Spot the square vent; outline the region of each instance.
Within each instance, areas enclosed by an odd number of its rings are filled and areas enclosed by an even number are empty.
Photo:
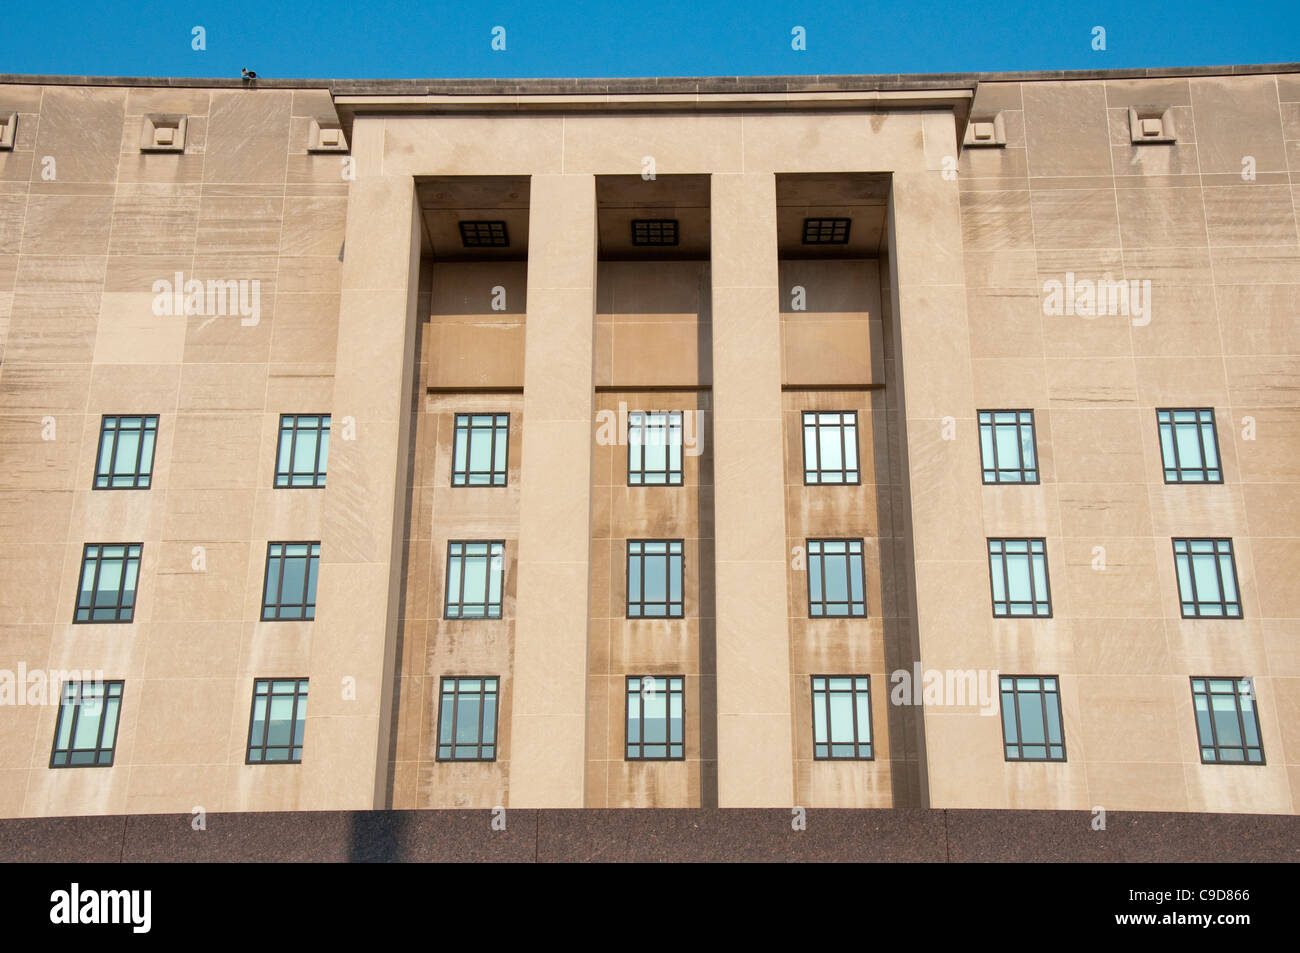
[[[331,152],[347,152],[348,146],[339,123],[330,121],[322,121],[318,119],[312,119],[307,150],[312,153]]]
[[[1156,105],[1130,107],[1128,111],[1131,144],[1155,143],[1172,143],[1176,141],[1173,123],[1173,108]]]
[[[141,143],[140,148],[142,152],[184,152],[187,124],[187,116],[178,114],[150,114],[142,117]]]
[[[963,140],[962,147],[1005,147],[1007,143],[1005,121],[1002,111],[991,114],[973,114],[967,124]]]
[[[463,246],[467,248],[498,247],[508,247],[509,241],[505,221],[460,221],[459,226]]]
[[[803,222],[803,231],[802,244],[807,245],[848,245],[851,219],[847,218],[805,218]]]
[[[14,147],[18,115],[15,111],[14,112],[0,113],[0,150],[12,150]]]
[[[672,219],[634,219],[631,224],[632,234],[632,245],[637,247],[654,246],[675,246],[679,245],[678,220]]]

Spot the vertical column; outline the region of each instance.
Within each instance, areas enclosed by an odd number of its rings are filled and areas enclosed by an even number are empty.
[[[790,807],[794,798],[786,560],[781,384],[781,350],[775,191],[775,176],[770,173],[712,175],[712,293],[717,646],[718,798],[720,807]]]
[[[593,175],[536,175],[531,178],[527,283],[521,491],[514,671],[510,749],[509,806],[527,808],[582,808],[584,799],[593,411],[593,345],[596,303],[596,218],[595,181]]]
[[[349,190],[327,482],[322,504],[321,557],[317,591],[317,616],[312,628],[308,715],[305,729],[304,778],[300,806],[305,809],[365,809],[384,806],[407,493],[407,470],[421,229],[412,177],[379,175],[382,121],[362,121],[354,126],[353,151],[359,173]]]
[[[888,224],[896,371],[902,394],[895,393],[904,420],[901,451],[907,466],[905,484],[911,540],[915,582],[917,642],[902,649],[913,654],[927,670],[966,669],[975,661],[986,669],[998,669],[1003,658],[993,637],[982,485],[972,466],[979,456],[971,334],[968,322],[959,184],[940,175],[942,157],[957,140],[952,116],[934,114],[925,118],[926,168],[912,166],[894,171]],[[924,735],[916,734],[915,711],[904,715],[917,750],[914,801],[938,808],[1007,806],[1007,798],[1025,797],[1022,782],[1007,775],[1004,759],[971,759],[969,752],[998,750],[1000,722],[973,710],[926,704],[920,711]],[[1017,659],[1034,658],[1027,649],[1014,654]],[[1071,766],[1063,765],[1057,777],[1065,777]]]

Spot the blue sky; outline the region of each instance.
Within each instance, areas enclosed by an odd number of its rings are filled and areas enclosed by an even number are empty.
[[[0,73],[202,77],[235,77],[245,65],[267,78],[362,78],[779,75],[1155,67],[1300,61],[1300,0],[1253,2],[1170,0],[1149,3],[1019,0],[988,4],[947,0],[815,0],[721,4],[684,0],[397,2],[390,0],[227,0],[178,3],[174,0],[103,0],[76,3],[4,1]],[[798,25],[806,29],[806,50],[791,49],[791,30]],[[505,27],[505,51],[491,49],[493,27]],[[1096,25],[1106,30],[1106,50],[1091,48]],[[204,28],[206,50],[192,49],[195,26]]]

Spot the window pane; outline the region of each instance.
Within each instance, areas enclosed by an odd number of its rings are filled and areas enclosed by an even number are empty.
[[[853,720],[854,716],[851,696],[845,692],[836,692],[831,694],[830,703],[830,709],[831,743],[853,743]]]

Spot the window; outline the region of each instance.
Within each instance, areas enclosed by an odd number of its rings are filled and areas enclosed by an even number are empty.
[[[1214,413],[1211,408],[1199,409],[1157,409],[1157,415],[1165,483],[1223,483],[1218,450]]]
[[[1051,676],[1000,676],[1001,708],[1005,757],[1009,761],[1066,761],[1057,677]]]
[[[827,244],[836,245],[844,245],[848,243],[851,222],[850,218],[804,218],[802,244],[809,245]]]
[[[509,243],[508,234],[505,221],[462,221],[458,223],[462,239],[463,247],[469,248],[484,247],[508,247]]]
[[[629,540],[627,546],[627,618],[661,617],[683,618],[683,598],[682,594],[683,568],[682,540]]]
[[[684,676],[628,676],[627,683],[626,760],[684,760]]]
[[[811,539],[807,541],[809,617],[866,617],[866,608],[864,591],[863,544],[862,539]]]
[[[444,617],[448,619],[500,619],[502,615],[502,600],[504,565],[504,541],[449,541],[448,548]]]
[[[1034,484],[1039,483],[1033,415],[1032,410],[1011,410],[1007,411],[978,411],[983,484],[1011,483]]]
[[[508,450],[509,414],[455,414],[454,430],[452,487],[479,486],[506,486],[508,476]]]
[[[331,415],[287,415],[281,415],[274,487],[279,488],[312,488],[325,486],[330,436]]]
[[[682,456],[683,415],[681,411],[634,411],[628,415],[628,486],[671,485],[679,486],[683,484]]]
[[[142,544],[117,544],[91,543],[84,546],[74,623],[132,623],[136,599]]]
[[[106,416],[102,417],[94,489],[146,489],[150,487],[159,417],[155,415],[129,416]]]
[[[264,588],[262,621],[290,620],[314,620],[320,549],[320,542],[273,542],[268,544],[268,552]]]
[[[860,484],[856,412],[818,412],[804,411],[802,417],[805,485],[844,484]]]
[[[869,685],[869,676],[829,676],[813,675],[812,690],[814,749],[814,760],[873,760]]]
[[[443,677],[441,681],[441,695],[439,711],[437,761],[495,761],[498,700],[498,679],[494,677]]]
[[[71,681],[63,683],[59,711],[50,764],[50,768],[69,767],[112,766],[124,681]]]
[[[1220,678],[1192,677],[1191,683],[1202,763],[1265,764],[1252,681],[1248,678]]]
[[[1018,539],[988,539],[988,545],[993,611],[994,617],[1052,617],[1045,540],[1040,538],[1022,538]]]
[[[631,224],[632,228],[632,246],[678,246],[678,220],[668,219],[634,219]]]
[[[1198,539],[1174,538],[1173,545],[1180,598],[1182,618],[1242,618],[1242,613],[1231,539]]]
[[[277,763],[301,763],[303,749],[308,689],[308,678],[289,678],[285,679],[259,679],[255,681],[246,764]]]

